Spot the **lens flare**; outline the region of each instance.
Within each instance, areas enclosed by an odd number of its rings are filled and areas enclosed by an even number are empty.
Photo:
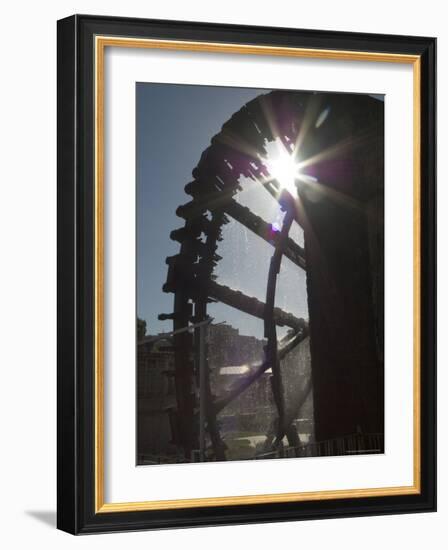
[[[276,141],[275,146],[269,148],[267,157],[263,159],[263,163],[268,171],[270,176],[274,180],[276,180],[281,189],[285,189],[295,198],[297,198],[297,189],[296,182],[300,175],[300,165],[292,154],[287,150],[283,144]]]

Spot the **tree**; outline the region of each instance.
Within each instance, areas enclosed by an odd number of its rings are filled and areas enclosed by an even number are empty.
[[[137,317],[137,340],[139,341],[143,339],[146,334],[147,325],[146,321]]]

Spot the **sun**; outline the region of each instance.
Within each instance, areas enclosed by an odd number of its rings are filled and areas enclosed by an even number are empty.
[[[287,190],[296,199],[298,195],[296,182],[300,175],[300,164],[296,159],[294,155],[290,153],[282,143],[278,141],[273,142],[276,147],[269,147],[267,157],[262,160],[268,171],[272,179],[277,181],[280,188]]]

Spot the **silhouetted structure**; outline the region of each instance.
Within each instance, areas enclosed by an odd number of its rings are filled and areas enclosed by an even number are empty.
[[[176,210],[185,225],[171,233],[171,238],[181,243],[179,253],[167,259],[168,273],[164,291],[174,293],[174,312],[159,315],[160,319],[173,319],[173,331],[206,319],[208,302],[217,301],[264,320],[265,338],[264,357],[252,364],[247,372],[234,372],[236,378],[220,396],[213,393],[217,372],[206,367],[206,420],[212,460],[226,460],[226,449],[217,415],[235,399],[269,373],[270,393],[275,413],[266,437],[272,452],[282,454],[284,435],[298,457],[302,445],[296,419],[312,386],[314,414],[314,433],[320,454],[344,454],[350,445],[360,452],[379,452],[383,450],[384,417],[383,378],[383,204],[384,124],[383,103],[367,95],[277,91],[257,97],[232,116],[202,155],[185,190],[193,199]],[[221,258],[217,253],[222,228],[230,216],[273,246],[265,302],[217,283],[214,276],[214,269]],[[199,333],[175,335],[173,339],[175,406],[172,416],[174,443],[182,449],[186,460],[191,460],[198,445],[196,382],[198,378]],[[309,322],[275,307],[276,282],[284,255],[307,274]],[[285,148],[292,153],[299,149],[301,159],[307,160],[297,184],[297,199],[280,188],[278,181],[272,179],[263,161],[266,156],[266,141],[280,140]],[[260,183],[260,192],[269,192],[286,214],[279,231],[236,201],[242,176]],[[310,341],[312,376],[304,376],[306,383],[297,394],[295,408],[288,393],[284,376],[286,360],[306,339]],[[305,248],[290,238],[289,230],[294,220],[304,229]],[[278,343],[277,326],[291,327],[288,339]],[[344,444],[322,444],[339,438]],[[350,437],[356,437],[356,444],[348,443]]]

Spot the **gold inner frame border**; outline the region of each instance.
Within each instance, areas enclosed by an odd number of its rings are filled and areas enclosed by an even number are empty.
[[[420,421],[421,397],[420,381],[421,367],[420,353],[421,349],[420,319],[421,315],[421,170],[421,61],[420,56],[377,52],[365,52],[238,44],[133,38],[113,36],[96,36],[94,42],[95,120],[95,171],[94,178],[95,192],[94,219],[95,235],[95,265],[94,288],[95,297],[94,374],[95,387],[94,391],[95,453],[94,463],[95,493],[94,513],[100,513],[159,510],[269,503],[276,503],[421,494],[421,425]],[[104,277],[104,59],[106,47],[138,48],[215,53],[223,53],[294,57],[333,60],[380,62],[409,64],[413,66],[413,287],[414,314],[413,337],[413,485],[390,487],[250,495],[133,502],[106,503],[104,499]]]

